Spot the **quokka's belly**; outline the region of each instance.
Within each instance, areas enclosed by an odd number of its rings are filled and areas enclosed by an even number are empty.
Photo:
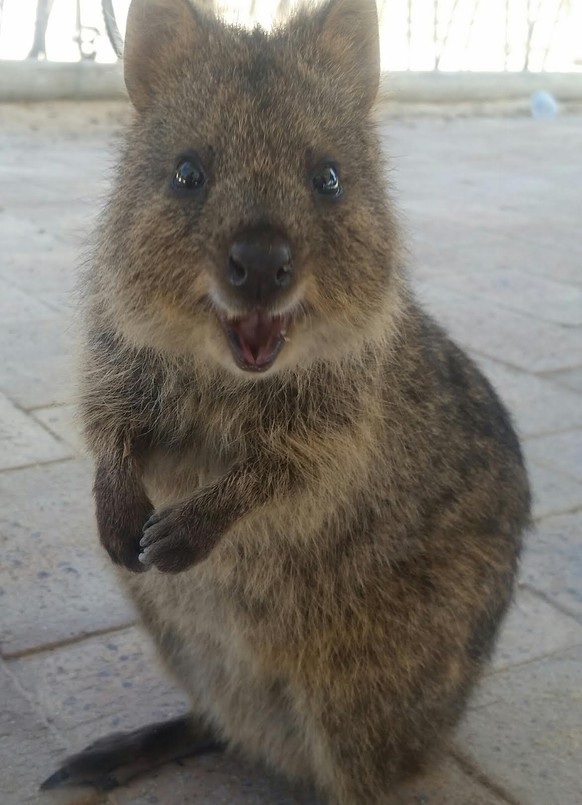
[[[300,712],[296,709],[283,668],[274,670],[261,661],[265,646],[259,646],[260,636],[256,641],[236,615],[236,608],[229,605],[210,583],[208,569],[194,568],[176,576],[164,574],[154,570],[138,575],[120,570],[124,586],[135,603],[165,665],[189,697],[193,712],[205,717],[222,737],[241,749],[250,757],[277,768],[292,778],[304,780],[312,778],[311,763],[306,749],[305,729]]]

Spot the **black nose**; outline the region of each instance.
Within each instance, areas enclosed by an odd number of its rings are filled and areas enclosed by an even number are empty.
[[[266,303],[291,284],[293,273],[290,247],[280,235],[269,232],[252,232],[237,238],[230,248],[228,266],[228,279],[230,284],[236,288],[239,295],[243,296],[248,303]]]

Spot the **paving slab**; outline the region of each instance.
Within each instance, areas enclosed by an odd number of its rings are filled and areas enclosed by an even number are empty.
[[[36,409],[30,413],[32,417],[42,423],[45,428],[51,432],[70,447],[76,453],[80,455],[84,454],[84,445],[80,430],[79,424],[76,420],[74,405],[62,405],[60,406],[52,406],[45,408]]]
[[[403,224],[408,252],[408,266],[413,282],[418,284],[450,275],[455,276],[457,272],[465,274],[482,269],[481,263],[482,255],[490,247],[490,234],[483,231],[475,222],[467,221],[460,229],[458,219],[449,219],[441,217],[435,210],[433,205],[427,205],[424,200],[420,209],[418,201],[412,205],[403,199],[405,208]]]
[[[78,792],[66,791],[49,796],[39,794],[38,786],[46,776],[46,769],[53,768],[62,756],[64,743],[41,715],[24,693],[18,682],[5,664],[0,661],[0,762],[0,794],[3,805],[89,805],[96,798],[88,791],[89,797],[79,800]]]
[[[72,449],[50,433],[47,429],[28,414],[19,409],[0,392],[0,470],[53,461],[72,456]]]
[[[528,439],[524,446],[528,459],[557,470],[578,480],[582,480],[582,429],[574,429],[555,434]]]
[[[70,460],[42,466],[0,473],[0,541],[2,560],[0,567],[0,587],[2,591],[2,617],[0,625],[0,645],[3,654],[8,655],[56,643],[98,630],[118,627],[134,620],[134,613],[121,594],[110,562],[99,544],[93,519],[93,505],[91,499],[91,470],[85,462]]]
[[[0,233],[5,248],[4,237],[8,238],[7,252],[2,264],[2,277],[7,282],[35,297],[42,299],[44,294],[71,294],[74,287],[75,275],[75,268],[83,262],[83,252],[74,244],[62,244],[55,238],[45,232],[41,235],[36,234],[35,227],[32,235],[27,226],[23,232],[19,232],[19,226],[17,223],[16,234]],[[11,218],[10,225],[19,219]]]
[[[87,639],[50,651],[42,652],[11,661],[10,667],[31,700],[56,731],[65,741],[68,751],[80,751],[85,745],[111,732],[131,730],[158,721],[163,721],[187,711],[187,702],[182,692],[175,687],[162,669],[149,638],[136,626]]]
[[[41,318],[52,312],[51,307],[41,300],[12,285],[3,279],[0,279],[0,321],[5,323],[10,321],[29,320],[35,318]]]
[[[560,385],[578,392],[582,394],[582,367],[577,367],[577,368],[554,373],[548,375],[548,379],[552,380]]]
[[[21,253],[34,254],[33,266],[47,253],[52,253],[59,244],[53,233],[48,232],[46,228],[32,221],[28,215],[18,214],[4,188],[0,184],[0,236],[3,247],[2,277],[10,280],[10,272],[6,273],[6,266],[10,265],[15,256]],[[29,199],[28,211],[33,211],[35,205],[31,204]],[[5,146],[12,151],[13,143],[9,142]]]
[[[506,805],[506,801],[484,785],[471,774],[464,771],[453,758],[448,757],[441,760],[438,766],[429,770],[418,779],[406,785],[388,801],[388,805]]]
[[[575,513],[560,515],[548,518],[539,523],[528,539],[523,558],[521,576],[522,581],[544,594],[549,599],[582,620],[582,586],[580,582],[582,575],[582,510]]]
[[[476,361],[498,392],[513,416],[521,436],[526,437],[566,430],[582,426],[582,395],[563,387],[552,381],[527,372],[521,371],[481,356],[474,356]]]
[[[148,805],[155,803],[161,805],[253,805],[325,805],[323,800],[312,794],[292,789],[284,782],[263,774],[256,768],[233,756],[214,755],[185,761],[179,766],[171,763],[157,772],[112,794],[110,800],[113,805]],[[387,800],[387,805],[476,805],[504,805],[505,801],[463,771],[453,759],[447,758],[440,766],[407,785]]]
[[[571,616],[562,612],[527,589],[519,588],[514,602],[503,626],[492,661],[490,672],[494,673],[512,666],[519,665],[554,654],[576,645],[582,645],[582,624]]]
[[[498,306],[488,300],[484,300],[444,288],[434,283],[421,285],[420,299],[442,324],[448,327],[451,334],[461,346],[525,371],[540,372],[572,368],[582,364],[582,339],[575,329],[563,327],[557,324],[539,320]]]
[[[580,802],[581,787],[580,768],[580,749],[582,745],[582,723],[580,719],[580,700],[582,688],[582,646],[558,655],[492,675],[484,679],[460,732],[460,739],[465,750],[469,750],[475,760],[491,778],[498,781],[521,802],[531,805],[549,805],[555,803],[574,805]]]
[[[572,477],[552,468],[528,460],[527,465],[533,496],[533,517],[537,521],[554,514],[573,511],[582,508],[582,483]]]
[[[26,409],[71,402],[73,377],[72,356],[73,346],[72,335],[73,325],[68,316],[54,312],[40,318],[7,322],[0,321],[0,341],[3,351],[3,358],[0,364],[0,390],[20,406]]]
[[[311,794],[293,789],[285,782],[267,774],[238,757],[219,754],[180,761],[180,765],[172,763],[112,793],[109,800],[112,805],[325,805],[324,801]]]
[[[553,242],[549,244],[537,243],[515,237],[513,233],[501,234],[498,229],[479,227],[472,219],[461,212],[455,217],[443,218],[439,211],[427,204],[421,211],[413,207],[407,211],[407,226],[411,233],[410,246],[413,276],[427,279],[451,277],[460,273],[463,277],[469,274],[484,275],[493,271],[514,269],[549,280],[563,282],[579,288],[582,284],[582,243]],[[474,215],[475,220],[479,222],[479,215]],[[465,194],[461,192],[459,196],[462,200]]]
[[[513,269],[505,269],[486,272],[460,272],[440,278],[439,285],[463,293],[488,300],[503,307],[529,315],[542,320],[569,326],[582,325],[582,288],[563,282],[558,282]]]

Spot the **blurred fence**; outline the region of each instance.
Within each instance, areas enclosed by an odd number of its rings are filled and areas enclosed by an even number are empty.
[[[557,71],[561,72],[582,71],[582,0],[379,0],[383,68],[392,71]],[[0,59],[46,58],[52,61],[74,61],[82,58],[105,62],[115,60],[115,55],[106,31],[101,0],[0,0]],[[244,24],[256,22],[266,26],[285,18],[298,4],[297,0],[249,0],[225,2],[218,0],[215,6],[227,20]],[[120,30],[123,34],[129,0],[110,0]]]

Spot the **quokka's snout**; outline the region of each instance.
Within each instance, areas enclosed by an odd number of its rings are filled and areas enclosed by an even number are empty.
[[[219,284],[213,289],[212,298],[216,306],[235,363],[242,370],[248,372],[264,372],[270,368],[289,339],[288,333],[297,316],[302,291],[297,292],[297,272],[290,243],[282,233],[269,224],[259,224],[239,231],[231,242]]]

